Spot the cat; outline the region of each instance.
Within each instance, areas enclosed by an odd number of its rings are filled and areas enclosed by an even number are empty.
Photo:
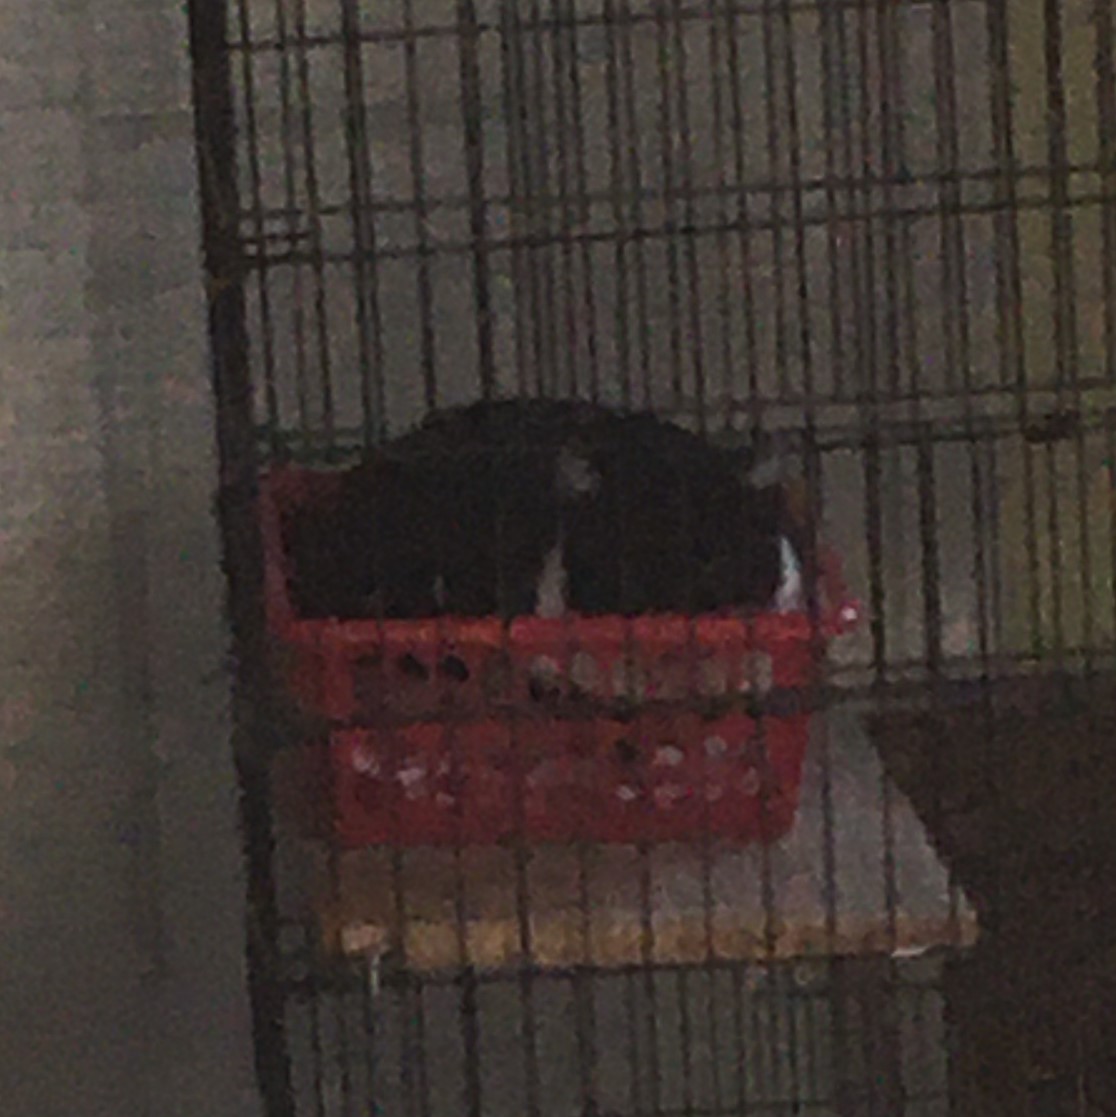
[[[293,518],[288,535],[294,594],[305,615],[423,617],[445,613],[468,616],[580,613],[634,615],[652,612],[701,612],[769,607],[788,586],[788,562],[794,562],[779,485],[748,482],[757,464],[753,454],[715,448],[700,437],[653,415],[573,401],[503,400],[432,412],[419,426],[379,448],[344,476],[335,505]]]
[[[534,611],[538,575],[556,539],[558,507],[554,479],[554,453],[525,439],[526,421],[535,410],[531,401],[521,404],[481,405],[432,413],[420,426],[368,454],[360,464],[343,474],[335,500],[323,508],[309,507],[289,520],[287,536],[294,596],[306,616],[381,616],[387,618],[424,617],[440,614],[513,616]],[[552,423],[548,424],[554,449],[558,450]]]

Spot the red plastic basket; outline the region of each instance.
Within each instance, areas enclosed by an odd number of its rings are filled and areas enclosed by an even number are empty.
[[[286,682],[305,710],[328,720],[336,837],[344,847],[385,844],[493,843],[518,835],[534,841],[582,839],[609,842],[692,840],[707,835],[738,842],[775,840],[793,825],[811,717],[801,710],[755,721],[741,712],[715,712],[728,695],[788,693],[808,682],[816,663],[819,630],[824,642],[856,626],[859,610],[845,593],[836,556],[826,552],[820,565],[826,606],[817,629],[804,613],[766,613],[752,618],[688,617],[517,619],[508,627],[495,618],[392,621],[303,619],[296,615],[288,590],[281,527],[283,514],[304,501],[329,501],[337,473],[282,467],[263,477],[261,497],[269,626],[285,652]],[[584,717],[552,716],[576,694]],[[695,693],[706,700],[696,709],[683,707],[681,699]],[[551,694],[567,699],[557,708],[547,704]]]

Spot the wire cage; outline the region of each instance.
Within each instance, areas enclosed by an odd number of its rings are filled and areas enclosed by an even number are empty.
[[[1115,633],[1116,75],[1112,11],[1103,3],[1050,0],[1033,10],[1011,0],[549,0],[192,0],[191,37],[231,618],[237,647],[238,758],[250,883],[249,963],[261,1083],[271,1113],[817,1113],[1092,1112],[1107,1099],[1106,903],[1091,883],[1107,868],[1108,698]],[[289,595],[282,516],[434,412],[486,399],[572,399],[659,416],[721,448],[781,447],[781,489],[797,499],[804,602],[794,616],[424,620],[300,619]],[[607,679],[634,647],[651,657],[702,648],[736,665],[735,705],[710,711],[698,686],[681,687],[667,711],[589,703],[539,707],[516,668],[548,658],[566,679],[586,652]],[[620,810],[630,777],[605,761],[631,739],[675,750],[685,771],[641,792],[682,788],[687,808]],[[748,742],[778,775],[711,811],[708,741]],[[567,766],[564,796],[527,793],[524,757]],[[416,752],[447,781],[416,803],[400,777]],[[485,683],[501,655],[511,666],[502,703]]]

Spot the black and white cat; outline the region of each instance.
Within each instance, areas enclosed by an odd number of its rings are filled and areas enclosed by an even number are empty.
[[[757,464],[750,455],[717,449],[698,436],[654,416],[574,402],[525,400],[480,403],[433,413],[420,426],[382,447],[344,477],[337,504],[324,513],[311,511],[291,523],[287,541],[293,565],[292,589],[305,615],[421,617],[443,613],[469,616],[579,613],[633,615],[651,612],[711,612],[729,608],[794,608],[798,592],[796,552],[788,539],[780,486],[750,480]]]

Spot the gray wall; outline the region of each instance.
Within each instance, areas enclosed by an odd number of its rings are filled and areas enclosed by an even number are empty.
[[[217,534],[211,508],[215,469],[200,263],[185,13],[182,4],[9,0],[0,9],[0,583],[0,1105],[12,1117],[121,1117],[144,1114],[248,1114],[256,1112],[243,972],[243,899],[227,715],[226,647]]]

